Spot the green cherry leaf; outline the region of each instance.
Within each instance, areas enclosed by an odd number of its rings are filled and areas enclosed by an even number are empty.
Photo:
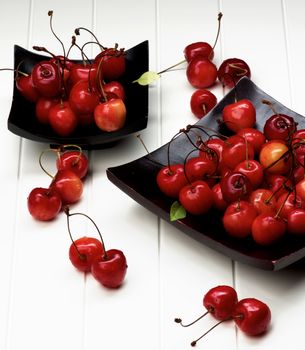
[[[140,85],[146,86],[147,85],[148,85],[154,81],[158,80],[161,76],[161,75],[155,72],[150,71],[146,71],[148,72],[143,73],[139,78],[133,81],[133,83],[137,83],[136,82]]]
[[[171,205],[170,212],[170,221],[174,221],[185,218],[186,216],[186,211],[184,207],[177,201],[176,201]]]

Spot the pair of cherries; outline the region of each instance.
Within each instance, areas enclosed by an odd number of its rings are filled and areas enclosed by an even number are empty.
[[[83,192],[83,181],[88,172],[89,163],[87,157],[79,146],[75,146],[78,150],[70,149],[66,149],[72,145],[60,146],[58,150],[48,149],[48,151],[56,152],[58,156],[56,162],[57,174],[53,176],[45,170],[42,164],[42,157],[45,151],[40,154],[39,163],[43,171],[53,179],[48,187],[35,187],[30,193],[27,199],[27,204],[29,212],[36,220],[43,221],[49,221],[55,218],[61,210],[63,206],[73,204],[80,200]]]
[[[79,271],[87,273],[91,272],[94,278],[107,288],[114,289],[121,286],[125,278],[127,270],[127,263],[125,255],[121,250],[113,249],[106,250],[103,238],[99,229],[95,222],[87,215],[82,213],[70,213],[68,206],[65,206],[64,211],[67,217],[67,224],[68,230],[72,243],[69,250],[69,257],[72,264]],[[70,227],[70,218],[76,215],[81,215],[91,221],[99,235],[99,239],[85,236],[75,240],[73,239]]]
[[[187,327],[192,325],[208,314],[209,314],[219,321],[210,329],[197,339],[191,342],[191,346],[195,346],[200,339],[202,338],[218,325],[224,321],[233,320],[238,327],[240,329],[246,334],[250,336],[256,336],[265,333],[270,325],[271,317],[271,311],[267,304],[255,298],[246,298],[238,300],[237,292],[233,287],[225,285],[220,285],[211,289],[204,295],[203,304],[207,311],[201,316],[194,321],[188,324],[183,324],[181,318],[176,318],[174,321],[184,327]]]

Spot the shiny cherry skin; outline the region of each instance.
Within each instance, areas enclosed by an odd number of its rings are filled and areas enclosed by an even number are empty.
[[[217,170],[218,165],[217,158],[211,158],[202,156],[198,156],[187,160],[186,164],[185,165],[185,173],[189,181],[192,182],[198,180],[203,180],[209,183],[209,181],[214,179],[211,179],[211,176],[215,175]]]
[[[118,98],[114,98],[104,102],[100,103],[95,107],[94,112],[94,119],[97,126],[102,130],[108,132],[113,132],[121,129],[125,125],[126,119],[126,113],[127,115],[126,107],[122,99]]]
[[[31,75],[19,75],[16,79],[16,86],[18,90],[24,98],[30,102],[35,103],[38,101],[39,97],[39,93],[35,86],[34,86]]]
[[[245,138],[246,138],[247,142],[251,143],[254,149],[255,155],[258,155],[262,147],[265,143],[266,142],[266,138],[264,134],[260,130],[253,128],[245,128],[238,131],[237,130],[237,135],[241,136]]]
[[[35,115],[38,121],[43,124],[49,124],[49,112],[51,108],[60,102],[58,100],[54,98],[40,97],[37,101],[35,105]]]
[[[218,138],[210,138],[201,145],[200,148],[201,149],[199,153],[202,155],[207,153],[207,151],[211,150],[211,154],[212,154],[216,153],[218,161],[218,163],[219,165],[222,161],[222,154],[224,147],[224,142],[222,139]]]
[[[303,209],[295,209],[291,211],[290,211],[287,216],[287,232],[294,235],[304,236],[305,234],[305,210]]]
[[[249,78],[251,78],[251,73],[250,69],[248,65],[244,60],[237,58],[231,58],[224,60],[221,64],[218,69],[217,75],[219,80],[222,84],[222,85],[227,87],[229,88],[233,88],[241,78],[245,76]]]
[[[61,198],[63,205],[73,204],[80,200],[83,192],[83,183],[81,179],[74,172],[70,170],[58,170],[56,174],[51,183],[50,188],[58,192]]]
[[[289,156],[288,151],[289,151],[288,147],[285,143],[280,140],[272,140],[265,143],[261,149],[259,156],[259,160],[263,167],[270,173],[283,175],[289,172],[291,168],[291,159]],[[283,155],[287,154],[287,156]]]
[[[250,203],[246,201],[241,200],[241,201],[234,202],[229,205],[225,211],[223,217],[223,225],[225,230],[230,236],[240,238],[244,238],[250,236],[251,234],[252,225],[254,221],[258,214],[254,206]]]
[[[282,175],[269,173],[266,173],[264,177],[263,187],[270,190],[273,194],[274,192],[274,196],[277,200],[283,193],[287,194],[288,190],[292,190],[293,188],[291,180]]]
[[[267,121],[265,122],[263,130],[264,134],[268,140],[282,140],[286,141],[290,137],[291,137],[296,130],[297,123],[295,122],[293,118],[287,115],[281,114],[275,114],[267,119]]]
[[[286,225],[285,221],[278,216],[273,214],[267,213],[262,213],[257,216],[254,220],[252,226],[252,237],[256,243],[262,246],[269,246],[273,244],[277,241],[282,237],[283,237],[286,231]]]
[[[69,103],[73,111],[77,114],[88,114],[93,113],[100,100],[99,95],[95,89],[90,86],[87,80],[81,80],[73,86],[70,92],[69,99]]]
[[[235,134],[231,136],[224,142],[224,146],[222,154],[222,161],[228,168],[234,169],[238,164],[247,159],[254,159],[254,149],[252,144],[246,142],[243,137]]]
[[[110,93],[121,99],[125,102],[126,96],[124,87],[120,82],[116,81],[111,81],[103,85],[103,89],[106,95]]]
[[[256,336],[266,332],[270,324],[271,320],[271,311],[268,305],[259,300],[255,298],[246,298],[239,301],[235,307],[232,316],[238,328],[248,335],[252,336]]]
[[[121,77],[125,73],[126,67],[126,62],[124,49],[119,49],[116,47],[114,48],[108,48],[100,53],[95,57],[94,62],[100,69],[103,73],[103,77],[107,82],[109,81],[116,80]]]
[[[75,113],[72,109],[68,101],[60,102],[50,108],[49,113],[48,119],[51,126],[55,133],[60,136],[69,136],[73,133],[77,126],[78,122],[77,117]]]
[[[185,177],[184,166],[180,164],[173,164],[173,165],[162,167],[158,172],[156,180],[159,188],[163,193],[169,197],[174,198],[178,198],[180,190],[185,186],[188,182],[187,178]]]
[[[257,161],[253,159],[249,159],[251,160],[245,160],[238,164],[233,170],[242,173],[247,176],[247,177],[250,181],[252,185],[252,189],[255,189],[259,187],[262,183],[264,176],[264,170],[262,165]]]
[[[59,95],[62,87],[62,83],[59,69],[57,65],[53,62],[49,61],[41,61],[34,66],[31,73],[33,84],[41,96],[48,97],[54,97]]]
[[[224,285],[219,285],[209,290],[204,296],[203,301],[203,305],[212,316],[218,320],[226,320],[231,318],[233,310],[234,310],[238,301],[238,298],[236,290],[230,286]]]
[[[259,188],[251,192],[251,193],[248,200],[256,209],[258,213],[259,214],[263,213],[274,214],[275,216],[276,210],[276,199],[272,191],[269,190],[264,188]]]
[[[92,263],[101,259],[102,259],[104,252],[103,246],[100,240],[92,237],[83,237],[74,241],[71,245],[69,249],[69,258],[74,267],[83,272],[90,272],[91,270]]]
[[[227,128],[236,133],[237,132],[245,128],[254,128],[256,121],[256,110],[252,102],[248,99],[242,99],[232,103],[225,106],[222,112],[223,120]]]
[[[231,203],[240,200],[247,199],[253,188],[251,183],[247,176],[240,172],[234,171],[221,178],[220,185],[224,200],[228,203]]]
[[[199,56],[211,60],[214,58],[214,51],[211,45],[206,42],[195,42],[186,46],[184,50],[184,56],[186,60],[188,63],[194,58]]]
[[[217,99],[215,95],[210,91],[205,89],[198,89],[193,92],[191,96],[190,103],[190,107],[192,112],[196,117],[200,119],[206,115],[212,108],[214,108],[217,103]]]
[[[287,194],[282,194],[277,200],[276,207],[277,211],[281,210],[279,214],[281,218],[286,219],[287,219],[289,212],[290,212],[295,209],[304,209],[305,207],[305,201],[296,193],[290,193],[287,197]]]
[[[111,249],[106,251],[106,256],[98,260],[93,262],[91,268],[91,272],[94,278],[98,281],[104,286],[111,289],[118,288],[123,284],[127,271],[127,263],[126,258],[123,252],[119,250],[115,249]]]
[[[98,76],[98,74],[96,65],[87,64],[85,65],[81,63],[75,63],[71,68],[69,72],[68,84],[67,84],[70,89],[76,84],[80,81],[84,80],[85,81],[89,82],[89,76],[90,78],[90,83],[92,87],[92,88],[96,88],[98,86],[99,82],[102,82],[102,76],[100,71]]]
[[[82,152],[75,150],[68,150],[62,153],[61,153],[59,157],[56,161],[56,165],[58,170],[70,170],[74,172],[80,179],[82,179],[87,175],[89,166],[89,162],[87,156]]]
[[[188,213],[195,215],[201,215],[207,213],[211,208],[213,203],[212,192],[209,186],[206,182],[201,180],[197,180],[190,184],[186,185],[180,190],[179,195],[179,201]]]
[[[217,210],[221,211],[225,211],[229,204],[223,199],[222,191],[221,190],[220,183],[216,183],[211,189],[212,189],[212,194],[213,202],[212,207]]]
[[[214,85],[217,78],[217,69],[214,63],[209,60],[202,57],[196,57],[190,61],[187,67],[186,72],[187,78],[190,84],[194,87],[198,89],[205,89]]]
[[[27,203],[28,209],[30,213],[36,220],[43,221],[49,221],[55,218],[60,211],[62,206],[62,201],[60,196],[58,192],[53,189],[45,188],[38,187],[33,189],[30,193],[27,199]]]

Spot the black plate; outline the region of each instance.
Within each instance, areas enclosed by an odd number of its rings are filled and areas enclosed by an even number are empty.
[[[188,215],[185,219],[171,222],[169,216],[170,207],[173,201],[161,193],[156,184],[156,176],[162,164],[167,164],[167,156],[168,144],[165,145],[148,155],[123,165],[107,169],[107,175],[110,181],[143,206],[200,242],[228,256],[234,260],[255,266],[262,269],[271,270],[279,270],[305,257],[305,237],[301,238],[292,237],[288,234],[276,244],[269,247],[263,247],[256,244],[251,238],[243,240],[230,237],[224,230],[221,219],[222,214],[214,210],[203,216],[199,217]],[[247,78],[243,78],[236,86],[236,90],[238,99],[246,98],[251,100],[254,104],[257,112],[257,129],[261,130],[267,118],[272,114],[270,108],[262,103],[262,99],[266,99],[273,103],[277,112],[287,114],[294,117],[299,124],[298,128],[305,128],[305,118],[289,109],[268,95]],[[196,124],[226,133],[226,130],[220,130],[218,121],[221,117],[221,112],[225,105],[234,102],[235,94],[233,89],[217,104],[213,110]],[[170,144],[170,163],[183,163],[186,156],[193,147],[184,134],[182,134]]]
[[[8,120],[8,129],[16,135],[35,141],[48,143],[53,145],[68,144],[76,144],[85,149],[90,149],[106,147],[123,138],[146,128],[148,119],[148,87],[131,82],[136,79],[149,68],[148,55],[148,41],[145,41],[126,51],[126,72],[123,77],[119,80],[124,86],[126,95],[126,100],[127,118],[125,126],[120,130],[113,132],[103,132],[95,126],[85,128],[83,127],[76,130],[71,137],[63,137],[57,136],[49,126],[42,125],[36,120],[35,113],[35,105],[27,101],[23,98],[14,84],[13,97],[12,104]],[[50,57],[37,54],[16,45],[14,47],[14,63],[15,69],[22,60],[20,70],[29,74],[36,63]]]

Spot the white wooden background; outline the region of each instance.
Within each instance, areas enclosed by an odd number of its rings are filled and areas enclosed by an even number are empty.
[[[1,217],[0,248],[0,350],[99,349],[115,350],[124,349],[169,350],[189,349],[190,342],[215,322],[210,316],[188,329],[183,329],[173,322],[174,317],[181,316],[189,320],[203,312],[202,298],[208,289],[219,284],[228,284],[236,287],[240,298],[251,296],[261,299],[270,305],[273,317],[271,330],[263,337],[251,339],[240,332],[229,322],[218,327],[197,345],[197,349],[271,349],[304,348],[305,272],[303,267],[294,266],[277,272],[263,271],[236,262],[196,242],[139,205],[114,186],[106,177],[105,171],[108,167],[122,164],[146,154],[136,137],[130,137],[113,148],[90,152],[90,175],[86,180],[83,198],[72,210],[85,212],[94,219],[103,233],[107,246],[121,249],[125,252],[129,265],[126,282],[121,289],[113,291],[104,289],[89,275],[83,275],[73,268],[68,258],[69,239],[64,214],[53,222],[43,223],[32,220],[27,210],[26,198],[33,187],[49,185],[49,179],[41,170],[38,163],[39,154],[47,145],[21,139],[7,130],[7,119],[10,109],[13,86],[13,73],[1,72],[0,82]],[[60,46],[49,30],[48,10],[54,10],[54,28],[59,37],[68,45],[74,29],[79,26],[91,28],[107,47],[116,42],[127,49],[148,38],[150,49],[150,69],[158,71],[183,59],[183,47],[194,41],[214,42],[219,10],[223,13],[222,29],[214,60],[218,66],[224,58],[238,57],[247,61],[251,68],[253,81],[269,94],[296,111],[305,115],[304,95],[305,73],[304,67],[305,5],[304,0],[190,0],[186,1],[164,0],[119,0],[115,1],[95,0],[87,1],[73,0],[0,0],[0,40],[1,46],[0,67],[13,67],[13,45],[17,44],[29,49],[34,45],[43,45],[55,52],[60,52]],[[149,121],[147,129],[140,134],[150,151],[167,142],[181,127],[196,121],[189,109],[189,100],[193,89],[187,84],[184,68],[166,74],[149,88]],[[94,233],[89,225],[84,221],[74,228],[76,237]],[[225,93],[218,84],[212,90],[220,99]],[[46,157],[45,166],[52,169],[54,158]]]

